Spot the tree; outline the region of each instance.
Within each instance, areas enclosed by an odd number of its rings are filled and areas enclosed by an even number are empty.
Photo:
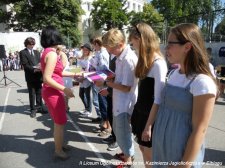
[[[208,3],[208,5],[205,5],[203,11],[204,11],[201,17],[201,20],[200,20],[202,27],[201,25],[202,30],[206,37],[206,40],[212,40],[213,31],[214,25],[217,21],[218,23],[218,18],[221,18],[221,16],[224,10],[222,9],[221,11],[222,5],[220,0],[209,0]]]
[[[169,27],[179,23],[189,22],[194,23],[199,25],[206,38],[206,40],[211,40],[212,38],[214,25],[216,21],[217,22],[218,18],[221,18],[221,15],[224,10],[225,9],[221,9],[222,4],[220,0],[203,0],[199,1],[193,0],[166,0],[168,1],[162,0],[152,0],[152,3],[159,12],[160,13],[162,13],[165,19],[168,23]]]
[[[126,11],[125,5],[126,1],[120,0],[97,0],[93,2],[93,9],[91,12],[92,20],[94,24],[95,29],[101,29],[108,30],[112,28],[118,27],[120,29],[124,28],[122,27],[128,24],[128,19],[129,15]]]
[[[164,21],[163,15],[158,13],[154,7],[153,7],[151,3],[145,3],[143,7],[143,11],[141,12],[137,12],[137,13],[133,11],[131,13],[131,18],[130,23],[131,25],[135,25],[140,22],[144,22],[150,25],[154,30],[160,36],[162,35],[163,23],[163,19]]]
[[[175,24],[187,22],[195,23],[197,24],[203,12],[208,12],[208,10],[205,10],[210,8],[212,4],[212,0],[204,0],[200,1],[192,0],[178,0],[180,1],[174,0],[166,0],[168,1],[162,0],[153,0],[152,3],[159,12],[160,14],[161,12],[167,21],[169,26],[174,26]]]
[[[78,29],[78,23],[80,15],[83,14],[83,10],[81,9],[80,0],[54,0],[56,1],[48,0],[37,0],[39,1],[31,0],[1,0],[0,5],[6,4],[10,4],[10,11],[0,11],[0,18],[3,22],[7,24],[8,28],[13,28],[14,31],[32,31],[36,32],[41,30],[44,27],[50,24],[56,26],[62,34],[64,38],[68,40],[74,46],[80,43],[80,33]]]

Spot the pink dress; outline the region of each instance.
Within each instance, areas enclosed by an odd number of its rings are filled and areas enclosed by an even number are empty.
[[[44,82],[42,89],[42,96],[45,102],[49,112],[54,122],[54,123],[58,124],[63,125],[65,124],[67,120],[66,113],[66,107],[64,97],[64,93],[61,91],[54,88],[45,83]],[[52,79],[53,79],[58,83],[62,85],[64,85],[62,74],[63,69],[63,65],[61,61],[59,55],[58,57],[55,68],[52,75]],[[46,56],[50,51],[54,51],[54,50],[50,48],[46,48],[42,54],[41,59],[41,68],[43,73],[46,65],[44,61]]]

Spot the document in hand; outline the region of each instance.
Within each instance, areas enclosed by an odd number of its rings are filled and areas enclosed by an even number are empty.
[[[102,80],[111,79],[115,77],[115,73],[108,69],[104,69],[104,70],[97,71],[86,73],[85,72],[84,77],[86,77],[89,81],[93,82],[95,81]]]
[[[37,66],[33,66],[34,69],[41,69],[40,65],[35,65]]]

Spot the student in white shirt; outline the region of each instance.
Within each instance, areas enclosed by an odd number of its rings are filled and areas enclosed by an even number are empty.
[[[114,81],[110,81],[106,82],[107,86],[113,88],[113,129],[116,136],[117,142],[123,153],[123,161],[125,162],[120,164],[131,164],[132,160],[132,156],[134,156],[134,146],[132,140],[132,135],[130,121],[131,115],[133,111],[134,104],[136,103],[137,95],[137,85],[138,81],[134,74],[134,72],[137,62],[137,56],[125,42],[125,36],[120,30],[116,29],[112,29],[102,36],[103,44],[109,53],[114,55],[117,57],[116,64],[115,77]],[[122,165],[117,165],[120,166]]]

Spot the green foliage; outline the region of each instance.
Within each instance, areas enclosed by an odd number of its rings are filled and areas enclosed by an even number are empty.
[[[14,31],[35,31],[35,32],[39,31],[44,27],[51,24],[57,27],[65,38],[69,37],[70,45],[74,46],[80,43],[80,33],[78,30],[78,26],[79,16],[84,13],[81,8],[81,4],[80,0],[56,0],[52,1],[48,0],[32,0],[32,5],[28,4],[28,0],[2,0],[1,3],[4,4],[14,3],[14,5],[10,5],[11,7],[11,12],[8,12],[0,13],[0,19],[3,19],[3,22],[7,24],[8,28],[13,28]],[[13,16],[12,12],[16,12]]]
[[[143,10],[142,12],[138,12],[136,13],[132,11],[130,14],[131,14],[131,18],[130,23],[131,25],[135,25],[140,22],[144,22],[150,25],[154,30],[156,32],[160,35],[159,36],[162,34],[163,24],[163,19],[164,21],[163,15],[158,13],[158,11],[156,11],[152,5],[153,4],[147,3],[149,4],[144,4]]]
[[[122,29],[123,26],[128,24],[128,21],[129,15],[126,11],[126,8],[124,8],[124,3],[125,5],[126,1],[121,0],[97,0],[93,2],[93,9],[91,13],[92,19],[95,29],[101,29],[108,30],[112,28],[119,27],[117,28]]]
[[[210,10],[210,9],[212,5],[212,0],[203,0],[199,1],[193,0],[178,0],[180,1],[174,0],[153,0],[152,3],[159,12],[162,13],[165,18],[168,22],[169,27],[170,26],[174,26],[175,24],[187,22],[195,23],[197,24],[200,19],[203,15],[201,14],[206,13]]]
[[[178,0],[180,1],[174,0],[152,0],[152,3],[159,12],[160,13],[162,13],[164,17],[167,22],[169,27],[173,26],[179,23],[189,22],[192,23],[199,24],[202,30],[206,40],[208,40],[212,39],[213,33],[213,29],[216,22],[220,19],[222,14],[224,11],[224,9],[221,10],[222,6],[221,0],[203,0],[199,1],[193,0]]]

